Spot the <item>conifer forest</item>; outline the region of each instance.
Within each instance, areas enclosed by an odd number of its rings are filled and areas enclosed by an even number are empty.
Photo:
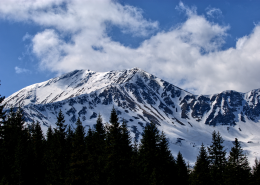
[[[186,185],[208,184],[217,185],[224,184],[231,185],[260,184],[260,162],[257,158],[252,168],[249,165],[247,158],[242,149],[238,140],[235,138],[234,146],[228,154],[222,144],[223,140],[219,132],[213,131],[211,145],[207,148],[202,144],[194,167],[189,166],[188,162],[184,160],[180,151],[177,156],[172,156],[167,138],[164,133],[159,131],[156,124],[152,123],[145,125],[140,142],[134,141],[131,138],[125,122],[119,123],[115,108],[112,109],[109,123],[103,123],[102,118],[102,114],[98,116],[94,128],[84,128],[80,119],[78,117],[75,128],[69,125],[65,125],[64,115],[61,110],[58,115],[55,128],[49,127],[46,136],[43,135],[39,121],[25,127],[25,122],[22,108],[11,109],[7,114],[3,104],[0,109],[0,185],[27,185],[31,184],[38,185],[79,185],[83,184],[96,185],[115,185],[119,184],[126,185],[172,185],[177,184]],[[0,103],[5,99],[0,95]]]

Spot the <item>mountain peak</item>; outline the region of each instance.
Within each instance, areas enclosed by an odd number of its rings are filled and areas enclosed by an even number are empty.
[[[135,67],[136,68],[121,70],[115,70],[107,72],[98,72],[92,71],[88,69],[75,70],[64,74],[41,83],[34,84],[24,88],[8,97],[5,101],[8,105],[6,107],[16,106],[19,104],[24,106],[28,104],[43,104],[55,102],[78,96],[82,94],[88,94],[99,89],[105,88],[110,85],[117,85],[130,82],[131,80],[135,79],[136,74],[139,74],[138,77],[141,78],[149,76],[150,75],[139,68]],[[146,75],[139,75],[144,74]]]
[[[122,70],[116,70],[105,72],[96,72],[89,70],[75,70],[60,76],[41,83],[35,84],[22,89],[5,99],[4,103],[7,103],[6,108],[21,106],[25,110],[26,116],[26,122],[39,121],[43,126],[46,132],[48,126],[55,126],[56,116],[60,109],[65,114],[67,124],[74,124],[79,116],[84,125],[93,126],[97,117],[98,113],[102,114],[104,122],[109,121],[110,111],[114,105],[121,123],[122,119],[126,121],[132,137],[138,140],[143,128],[148,123],[152,122],[158,125],[158,127],[166,133],[170,140],[172,151],[177,151],[181,150],[185,153],[185,148],[189,149],[188,153],[192,153],[197,152],[197,146],[210,140],[211,134],[213,130],[219,130],[229,142],[231,138],[236,137],[246,145],[248,141],[255,144],[260,140],[259,135],[260,126],[257,124],[260,119],[260,101],[259,97],[260,90],[253,90],[247,93],[241,93],[234,91],[224,91],[220,93],[212,95],[202,95],[196,96],[148,73],[139,68],[135,67],[134,68]],[[258,151],[256,148],[251,151]],[[249,147],[254,146],[249,143]]]

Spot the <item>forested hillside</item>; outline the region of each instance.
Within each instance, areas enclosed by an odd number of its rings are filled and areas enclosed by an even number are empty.
[[[75,129],[70,125],[66,125],[63,113],[60,111],[56,119],[55,128],[49,127],[47,133],[46,138],[43,134],[39,122],[34,122],[25,128],[23,110],[20,108],[13,110],[6,114],[1,105],[0,110],[1,127],[0,146],[0,184],[56,184],[107,184],[111,185],[122,184],[141,184],[145,185],[158,184],[183,184],[260,184],[260,162],[256,159],[253,169],[250,168],[247,160],[247,156],[245,156],[238,140],[236,139],[230,153],[227,156],[223,144],[223,140],[219,132],[212,132],[212,139],[210,147],[206,148],[202,144],[200,150],[195,166],[191,167],[183,158],[180,151],[177,156],[173,156],[170,150],[168,141],[164,133],[159,131],[155,123],[146,124],[143,131],[140,143],[132,142],[126,122],[119,122],[116,110],[112,109],[109,123],[103,124],[101,114],[97,118],[93,128],[84,128],[80,119],[81,118],[77,118]],[[1,97],[2,102],[5,97]]]

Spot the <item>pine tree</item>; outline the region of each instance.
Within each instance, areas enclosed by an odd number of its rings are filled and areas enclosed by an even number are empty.
[[[86,152],[85,133],[85,131],[81,121],[80,118],[78,118],[76,123],[76,127],[72,140],[72,152],[70,166],[70,175],[69,184],[76,184],[78,185],[85,184],[85,173],[89,173],[86,170],[86,159],[87,161]]]
[[[5,122],[6,115],[6,111],[4,111],[4,106],[6,105],[2,105],[3,100],[4,102],[5,97],[2,97],[0,94],[0,182],[3,177],[4,171],[5,170],[4,167],[4,155],[3,157],[4,153],[3,148],[4,130],[4,126],[6,125]]]
[[[61,137],[61,139],[65,139],[66,132],[65,134],[65,132],[67,125],[64,124],[65,122],[64,116],[61,110],[60,110],[58,114],[56,123],[55,123],[57,126],[54,130],[56,134],[58,134],[59,137]]]
[[[51,126],[49,127],[48,127],[46,135],[47,139],[47,146],[51,145],[49,144],[53,142],[53,133],[54,135],[53,130]]]
[[[153,123],[149,123],[151,124],[146,124],[143,131],[142,136],[140,147],[140,153],[139,166],[141,174],[140,173],[141,179],[140,184],[150,184],[156,181],[158,181],[154,179],[158,179],[158,173],[156,173],[156,168],[158,167],[159,157],[159,150],[160,136],[159,131],[155,124]]]
[[[121,182],[126,181],[128,181],[124,184],[129,184],[131,181],[132,175],[131,173],[132,171],[130,167],[132,154],[132,145],[130,133],[127,127],[127,124],[123,118],[123,121],[121,127],[120,126],[121,132],[121,137],[119,141],[120,155],[121,156],[120,159],[119,163],[120,167],[118,167],[122,170],[120,170],[121,175]],[[122,171],[124,171],[124,173],[121,172]]]
[[[66,164],[69,159],[69,157],[66,151],[66,136],[67,134],[66,129],[67,125],[64,124],[65,122],[64,116],[61,110],[60,110],[58,115],[57,118],[56,124],[57,128],[54,128],[54,132],[52,140],[53,140],[51,144],[49,149],[52,151],[52,154],[49,153],[49,163],[47,164],[49,169],[47,174],[48,178],[46,178],[48,184],[64,184],[67,177],[66,176],[68,171],[70,171],[66,168],[67,166],[67,164]]]
[[[105,138],[105,131],[104,126],[102,122],[102,118],[100,114],[99,113],[97,120],[95,128],[95,133],[96,131],[97,135],[100,139],[100,140],[104,140]]]
[[[240,144],[237,139],[236,137],[235,140],[234,145],[231,149],[228,159],[225,176],[226,176],[225,180],[225,184],[232,185],[247,184],[249,183],[250,171],[251,170],[249,166],[249,164],[247,158],[245,154],[243,154],[243,149],[242,149]]]
[[[104,169],[106,156],[105,155],[105,146],[106,146],[105,142],[105,138],[106,134],[104,126],[102,122],[102,118],[100,114],[99,114],[96,122],[95,129],[93,135],[94,149],[93,154],[96,162],[95,166],[96,174],[96,183],[99,184],[106,184],[106,175]]]
[[[73,151],[73,141],[74,133],[73,129],[71,125],[68,125],[67,130],[66,139],[65,137],[66,142],[65,147],[66,145],[65,151],[67,158],[66,163],[66,167],[67,171],[66,172],[66,176],[67,178],[65,179],[67,183],[68,179],[69,181],[70,174],[71,158]]]
[[[114,107],[113,108],[111,112],[110,121],[110,122],[113,126],[114,125],[115,128],[119,127],[118,117],[116,111]]]
[[[209,159],[205,148],[203,144],[204,143],[202,143],[199,154],[197,157],[197,160],[194,167],[194,171],[192,172],[191,179],[191,184],[196,185],[206,185],[211,184],[211,182],[209,170]]]
[[[188,169],[184,159],[183,158],[182,154],[180,152],[179,150],[176,161],[177,171],[177,182],[182,182],[183,185],[187,185],[188,183]]]
[[[260,184],[260,162],[256,157],[255,162],[255,163],[252,170],[252,177],[251,184],[257,185],[255,184]]]
[[[45,178],[46,184],[53,184],[53,179],[55,179],[55,169],[56,171],[55,164],[54,156],[55,150],[55,146],[54,141],[55,143],[54,137],[54,133],[52,127],[50,127],[52,126],[48,127],[46,135],[46,142],[44,154],[44,165],[46,169]]]
[[[45,142],[45,138],[44,138],[42,130],[39,122],[37,121],[35,125],[34,126],[34,122],[32,126],[31,147],[30,145],[32,152],[32,158],[31,160],[33,165],[32,166],[32,177],[33,184],[37,184],[42,185],[40,184],[45,184],[45,173],[46,171],[45,166],[43,161],[44,161]]]
[[[138,183],[142,181],[140,181],[141,175],[140,177],[141,171],[139,167],[139,150],[138,145],[135,139],[134,140],[133,149],[132,154],[130,168],[132,171],[131,173],[132,177],[135,177],[131,180],[132,184],[132,185],[139,184],[141,183]]]
[[[1,176],[2,181],[6,183],[7,184],[12,184],[14,176],[13,176],[15,153],[15,149],[17,145],[17,135],[15,132],[13,136],[12,133],[14,132],[15,126],[15,116],[16,118],[15,112],[13,108],[11,108],[7,115],[7,118],[5,122],[3,123],[2,128],[2,135],[3,139],[1,145],[2,145],[0,149],[1,151],[1,169],[3,169],[2,173],[0,174],[2,177]]]
[[[5,121],[6,115],[6,111],[4,111],[4,109],[5,103],[3,106],[2,103],[4,101],[5,97],[2,97],[0,94],[0,145],[1,147],[1,142],[4,136],[3,134],[4,130]],[[1,178],[1,174],[0,176]]]
[[[30,135],[29,131],[25,127],[24,113],[22,109],[18,107],[15,112],[12,108],[9,113],[8,118],[5,124],[4,135],[4,139],[2,147],[2,150],[4,154],[4,174],[6,182],[13,184],[23,184],[30,183],[29,175],[31,171],[30,170],[30,152],[28,152],[29,147]]]
[[[86,184],[97,184],[98,180],[97,178],[98,178],[96,171],[96,159],[95,150],[96,148],[95,143],[93,137],[93,132],[91,128],[90,127],[87,133],[86,140],[86,152],[87,156],[86,165]]]
[[[168,185],[172,184],[172,179],[177,177],[175,175],[177,171],[176,166],[175,160],[174,159],[169,148],[169,143],[163,131],[160,135],[159,150],[159,157],[158,155],[159,161],[158,171],[159,173],[159,180],[160,184]]]
[[[224,141],[221,136],[219,132],[217,133],[214,131],[213,130],[212,137],[212,143],[208,149],[210,164],[210,170],[212,182],[214,184],[223,184],[224,182],[223,174],[225,169],[226,163],[226,159],[225,154],[226,156],[226,150],[225,152],[224,147],[222,144]]]
[[[129,154],[130,156],[132,155],[128,153],[132,151],[132,146],[129,144],[130,136],[125,125],[123,123],[123,126],[119,124],[117,115],[115,109],[113,108],[111,112],[110,121],[111,125],[107,126],[106,143],[106,164],[105,171],[107,175],[107,184],[120,184],[124,183],[125,184],[130,183],[128,179],[129,177],[127,173],[129,170],[130,166],[130,162],[131,156],[129,159]]]

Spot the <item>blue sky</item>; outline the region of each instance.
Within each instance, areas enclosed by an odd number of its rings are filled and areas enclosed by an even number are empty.
[[[87,1],[77,0],[72,1],[66,0],[28,0],[24,3],[18,0],[3,0],[0,5],[0,78],[1,82],[0,95],[8,96],[26,86],[47,80],[61,74],[76,69],[89,69],[95,71],[105,71],[138,67],[185,89],[198,94],[209,94],[231,89],[243,92],[253,89],[260,88],[259,74],[260,62],[260,10],[259,12],[260,2],[256,0],[230,1],[186,0],[181,1],[169,0],[120,0],[116,1],[104,0],[91,0]]]

